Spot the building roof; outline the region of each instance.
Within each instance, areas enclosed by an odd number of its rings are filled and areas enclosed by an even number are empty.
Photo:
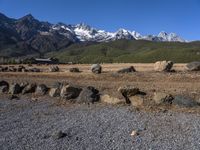
[[[37,61],[41,61],[50,62],[52,61],[51,58],[44,59],[40,58],[36,58],[35,60]]]

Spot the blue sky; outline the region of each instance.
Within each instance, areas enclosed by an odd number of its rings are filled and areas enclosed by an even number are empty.
[[[30,13],[39,20],[48,21],[52,23],[62,22],[72,24],[83,22],[92,26],[99,29],[103,29],[107,31],[115,31],[119,28],[125,28],[131,30],[135,30],[143,34],[157,34],[161,31],[174,32],[178,34],[184,38],[188,40],[200,40],[200,0],[0,0],[0,11],[10,17],[19,18],[29,13]]]

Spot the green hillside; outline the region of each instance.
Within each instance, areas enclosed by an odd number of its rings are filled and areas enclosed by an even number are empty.
[[[177,63],[184,63],[194,61],[200,61],[200,42],[183,43],[163,42],[154,42],[138,40],[139,41],[118,40],[120,41],[115,41],[107,43],[100,43],[88,45],[76,44],[69,47],[65,49],[59,51],[48,53],[44,56],[49,57],[54,57],[59,58],[61,62],[66,62],[87,63],[129,63],[127,62],[136,63],[149,63],[154,62],[160,60],[171,60]]]

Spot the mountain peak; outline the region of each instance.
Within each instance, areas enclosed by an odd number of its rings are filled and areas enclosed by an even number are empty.
[[[36,19],[31,15],[33,14],[27,14],[27,15],[21,18],[21,20],[28,20],[31,21]]]
[[[32,14],[28,14],[25,16],[19,19],[14,20],[5,16],[4,14],[0,13],[0,20],[1,26],[4,26],[10,24],[15,24],[16,27],[18,32],[23,33],[23,36],[28,36],[27,31],[30,33],[29,38],[31,38],[33,33],[38,34],[36,33],[49,34],[52,32],[54,33],[54,32],[66,37],[72,37],[74,39],[78,39],[77,41],[84,41],[88,42],[92,41],[99,42],[105,42],[117,40],[122,39],[133,40],[131,39],[142,40],[158,41],[175,42],[186,42],[181,37],[174,33],[168,33],[164,31],[160,32],[157,36],[153,35],[147,36],[143,36],[139,33],[135,31],[132,31],[121,28],[115,32],[107,32],[104,30],[100,30],[92,27],[84,23],[73,25],[61,23],[61,22],[57,24],[51,24],[44,22],[42,22],[34,18]]]
[[[80,23],[75,26],[75,27],[80,29],[87,30],[91,30],[91,27],[88,25],[84,23]]]
[[[159,33],[157,37],[162,39],[161,40],[161,41],[176,42],[185,42],[185,40],[184,40],[175,33],[168,33],[164,31],[163,31]]]
[[[164,31],[161,31],[158,35],[158,37],[163,37],[168,36],[168,33]]]

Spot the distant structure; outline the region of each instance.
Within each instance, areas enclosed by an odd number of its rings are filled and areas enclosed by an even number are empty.
[[[59,60],[55,58],[45,58],[47,59],[43,58],[32,58],[34,57],[27,59],[24,60],[24,63],[35,64],[59,64]]]

